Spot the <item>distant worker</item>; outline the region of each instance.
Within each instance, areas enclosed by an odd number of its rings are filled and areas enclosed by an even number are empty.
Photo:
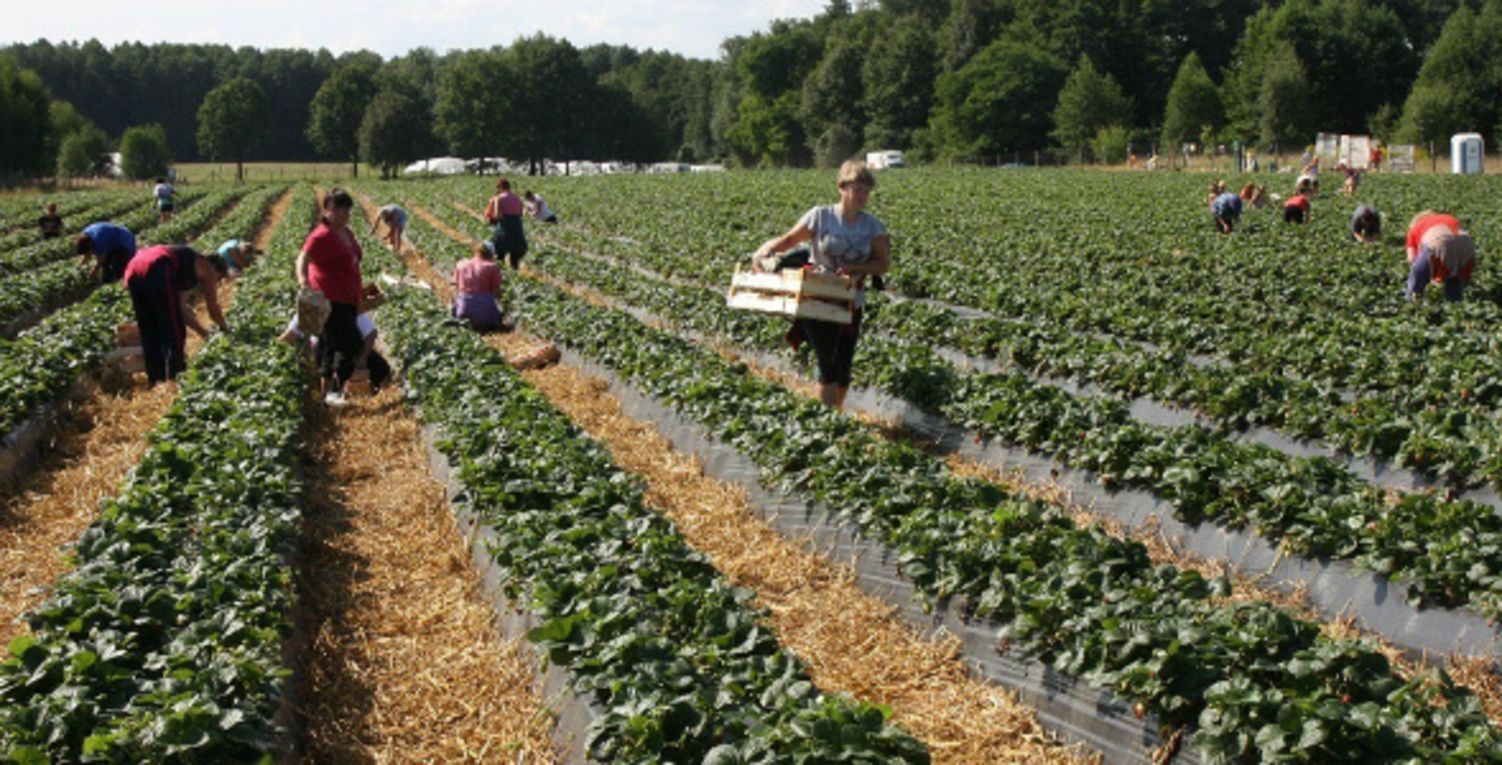
[[[1356,208],[1350,221],[1351,233],[1355,241],[1365,244],[1379,242],[1381,231],[1381,216],[1375,208],[1369,205],[1361,205]]]
[[[362,249],[349,225],[354,199],[348,191],[335,188],[324,196],[322,219],[307,237],[296,262],[295,271],[299,285],[321,293],[329,304],[329,313],[319,337],[320,382],[325,404],[335,406],[344,404],[343,388],[364,356],[364,339],[359,331],[357,317],[365,294],[361,275]]]
[[[1231,234],[1243,208],[1243,203],[1241,198],[1238,194],[1229,192],[1222,192],[1209,201],[1209,207],[1215,222],[1218,231],[1224,234]]]
[[[1337,169],[1341,171],[1344,175],[1344,181],[1342,186],[1341,193],[1353,196],[1356,192],[1360,182],[1360,172],[1355,167],[1342,162],[1337,165]]]
[[[1384,152],[1382,144],[1378,141],[1374,141],[1370,149],[1369,156],[1369,169],[1373,172],[1379,172],[1383,158]]]
[[[1301,193],[1311,197],[1319,195],[1320,181],[1319,182],[1321,160],[1320,156],[1314,156],[1304,164],[1301,173],[1296,180],[1295,188],[1297,193]]]
[[[1239,191],[1238,195],[1242,200],[1244,208],[1256,209],[1260,209],[1266,205],[1267,201],[1265,185],[1259,187],[1254,183],[1248,183]]]
[[[83,263],[92,258],[94,263],[90,274],[98,274],[104,283],[118,282],[123,276],[127,266],[136,253],[136,239],[130,230],[117,224],[106,222],[96,222],[84,228],[74,240],[76,253]]]
[[[1445,299],[1452,302],[1461,300],[1465,284],[1470,282],[1475,263],[1476,251],[1471,237],[1462,229],[1458,220],[1452,215],[1426,210],[1414,217],[1410,224],[1405,242],[1407,256],[1411,265],[1406,294],[1410,300],[1417,300],[1431,281],[1443,285]]]
[[[851,324],[805,319],[796,322],[813,347],[817,361],[821,403],[838,408],[842,406],[852,380],[852,363],[861,327],[865,278],[884,275],[891,267],[890,242],[886,227],[865,209],[877,181],[867,164],[858,160],[848,160],[840,168],[837,184],[839,203],[813,207],[786,233],[763,244],[756,253],[753,261],[762,261],[771,255],[784,252],[804,242],[811,243],[812,264],[817,272],[850,276],[857,287]]]
[[[225,260],[229,276],[237,279],[251,263],[259,251],[252,243],[237,239],[230,239],[219,246],[215,252]]]
[[[228,326],[218,301],[218,284],[227,271],[223,258],[216,254],[200,255],[190,247],[181,245],[156,245],[141,250],[130,262],[124,276],[139,329],[148,381],[152,385],[175,377],[186,368],[184,344],[187,325],[204,338],[210,334],[185,303],[185,294],[196,286],[201,289],[209,315],[222,331],[227,331]]]
[[[158,214],[158,223],[169,221],[173,216],[175,208],[176,190],[162,177],[158,177],[153,192],[153,196]]]
[[[406,210],[397,204],[389,204],[380,208],[375,220],[371,225],[369,233],[374,236],[378,225],[384,225],[385,231],[383,238],[393,251],[399,253],[401,252],[400,246],[408,220],[408,214]]]
[[[472,328],[482,332],[500,330],[502,323],[502,313],[499,306],[499,301],[503,279],[500,267],[495,261],[494,243],[488,241],[474,245],[473,256],[455,265],[451,281],[456,290],[452,307],[452,316],[467,320]]]
[[[38,225],[43,239],[53,239],[62,236],[64,221],[57,213],[57,206],[55,202],[49,202],[46,206],[44,214],[38,218]]]
[[[1206,196],[1207,203],[1213,203],[1216,198],[1227,192],[1228,188],[1224,179],[1213,181],[1210,186]]]
[[[1283,205],[1284,221],[1301,225],[1308,222],[1310,214],[1310,199],[1305,195],[1300,193],[1292,196],[1285,200]]]
[[[497,194],[490,199],[485,212],[485,219],[494,226],[493,239],[497,256],[506,255],[513,270],[518,270],[521,259],[529,251],[522,220],[524,209],[523,200],[514,193],[508,180],[502,177],[496,183]]]
[[[526,212],[534,218],[545,223],[557,224],[559,219],[542,196],[536,194],[528,189],[524,194]]]

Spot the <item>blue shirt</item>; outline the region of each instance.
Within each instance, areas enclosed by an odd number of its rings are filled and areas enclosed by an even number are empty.
[[[1220,218],[1239,216],[1242,210],[1242,200],[1237,193],[1226,192],[1216,197],[1212,205],[1212,212],[1215,217]]]
[[[96,222],[84,228],[81,232],[93,241],[93,252],[97,255],[105,255],[122,252],[132,256],[136,249],[136,242],[133,233],[124,227],[116,224],[105,222]]]
[[[231,254],[231,250],[237,249],[242,246],[242,241],[238,239],[231,239],[222,244],[217,250],[217,254],[224,258],[227,268],[231,272],[238,273],[240,269]]]

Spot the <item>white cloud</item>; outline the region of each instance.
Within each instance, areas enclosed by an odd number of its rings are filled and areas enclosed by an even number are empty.
[[[716,58],[723,38],[764,30],[773,18],[808,17],[822,10],[825,0],[616,0],[606,3],[575,0],[389,0],[349,3],[310,3],[303,0],[254,0],[236,3],[153,0],[129,4],[96,0],[64,0],[46,3],[13,3],[8,6],[0,44],[47,39],[54,42],[95,38],[107,45],[133,41],[152,42],[221,43],[235,46],[327,48],[336,53],[366,48],[389,58],[420,46],[442,51],[453,48],[487,48],[538,32],[564,38],[581,47],[603,42],[676,52],[702,58]]]

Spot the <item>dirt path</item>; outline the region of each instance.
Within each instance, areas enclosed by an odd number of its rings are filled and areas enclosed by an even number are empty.
[[[77,539],[94,517],[101,500],[116,493],[124,477],[146,452],[146,435],[176,399],[177,385],[171,382],[149,388],[138,382],[118,391],[101,390],[82,401],[66,405],[61,422],[48,445],[48,454],[35,466],[13,496],[0,500],[0,646],[28,629],[19,618],[44,600],[52,583],[70,567],[64,547]],[[267,241],[283,218],[292,198],[290,190],[273,206],[258,234],[257,243]],[[187,351],[191,359],[203,342],[190,332]],[[209,320],[201,302],[196,308],[201,322]],[[226,307],[233,298],[232,282],[222,302]]]
[[[390,388],[375,397],[356,397],[341,411],[309,403],[313,465],[309,477],[304,558],[300,571],[310,621],[305,689],[303,751],[307,762],[552,762],[551,719],[533,688],[532,664],[518,643],[502,639],[493,624],[494,615],[450,513],[443,488],[430,475],[418,425],[405,406],[400,389]]]
[[[699,462],[675,450],[651,425],[625,415],[603,381],[590,378],[572,367],[557,365],[522,373],[526,380],[611,452],[618,465],[648,480],[648,504],[674,521],[687,540],[735,585],[756,590],[758,606],[767,609],[779,642],[805,662],[816,685],[827,692],[838,692],[892,707],[895,722],[928,744],[936,763],[1065,762],[1087,758],[1082,750],[1065,748],[1040,728],[1033,711],[1017,702],[1013,694],[969,675],[955,639],[923,640],[896,618],[891,607],[858,589],[850,567],[833,563],[783,536],[757,517],[742,491],[706,476]],[[414,274],[433,285],[439,299],[450,300],[452,290],[420,253],[411,250],[403,257]],[[507,355],[536,341],[523,335],[486,335],[491,345]],[[449,229],[444,232],[459,242],[471,239]],[[425,221],[433,218],[427,211],[413,208]]]

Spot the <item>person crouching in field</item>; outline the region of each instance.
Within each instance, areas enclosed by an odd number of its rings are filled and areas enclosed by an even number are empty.
[[[389,204],[380,208],[375,220],[370,227],[369,235],[376,235],[378,225],[384,225],[385,231],[383,238],[393,251],[399,254],[401,251],[400,246],[408,220],[408,212],[398,204]]]
[[[1225,234],[1231,234],[1242,211],[1243,203],[1241,197],[1235,193],[1224,191],[1210,200],[1209,207],[1215,222],[1218,231]]]
[[[884,275],[891,267],[889,236],[884,224],[864,209],[877,181],[865,162],[850,160],[841,165],[837,183],[839,203],[811,208],[788,232],[763,244],[757,251],[754,261],[764,261],[769,255],[784,252],[803,242],[810,242],[811,262],[817,272],[853,276],[857,288],[852,321],[849,325],[806,319],[799,321],[817,357],[821,402],[837,408],[842,406],[852,379],[851,367],[861,325],[865,277]]]
[[[1238,195],[1242,200],[1244,208],[1256,209],[1260,209],[1266,205],[1266,185],[1259,187],[1253,183],[1247,183],[1240,191]]]
[[[452,307],[452,316],[467,320],[472,328],[482,332],[501,329],[502,316],[498,302],[503,279],[499,265],[495,261],[494,243],[488,241],[474,245],[472,257],[455,264],[451,282],[456,290]]]
[[[1351,233],[1354,240],[1359,243],[1365,244],[1379,241],[1381,233],[1381,216],[1374,207],[1367,205],[1361,205],[1356,208],[1350,221]]]
[[[44,213],[38,220],[38,225],[43,239],[51,239],[60,237],[63,232],[64,221],[58,214],[56,202],[50,202],[46,205]]]
[[[526,213],[535,219],[545,223],[555,224],[559,222],[557,217],[544,198],[530,190],[526,190],[524,196]]]
[[[119,281],[136,252],[136,241],[133,233],[125,227],[110,222],[95,222],[84,228],[74,240],[75,250],[82,264],[93,258],[91,273],[99,275],[104,284]]]
[[[1406,295],[1410,300],[1417,300],[1431,281],[1442,285],[1446,301],[1459,301],[1474,269],[1476,252],[1472,239],[1461,227],[1459,221],[1452,215],[1426,210],[1416,215],[1410,224],[1405,242],[1407,254],[1411,266]]]
[[[485,220],[494,226],[493,239],[497,256],[506,255],[513,270],[519,270],[519,264],[528,249],[522,222],[524,207],[522,199],[513,192],[508,179],[502,178],[497,181],[497,193],[489,200],[485,213]]]
[[[1310,214],[1310,200],[1303,193],[1296,194],[1285,200],[1283,205],[1284,221],[1301,225],[1308,222]]]
[[[252,243],[237,239],[231,239],[224,242],[216,251],[225,261],[228,272],[229,278],[238,278],[252,262],[259,251]]]
[[[227,270],[224,260],[216,254],[200,255],[190,247],[178,245],[158,245],[143,249],[132,258],[123,275],[139,328],[148,382],[152,385],[175,377],[185,369],[185,325],[206,338],[210,334],[184,302],[185,293],[196,286],[201,289],[210,316],[221,331],[227,331],[228,327],[218,301],[218,287]]]

